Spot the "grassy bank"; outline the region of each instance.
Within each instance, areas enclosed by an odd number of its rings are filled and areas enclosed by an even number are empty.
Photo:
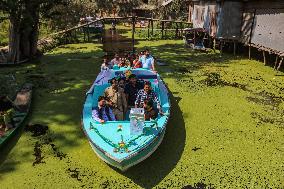
[[[229,55],[220,56],[212,52],[207,54],[203,53],[193,52],[183,47],[182,41],[155,41],[151,42],[142,40],[137,43],[138,50],[148,46],[159,60],[169,65],[158,68],[172,94],[173,114],[163,142],[156,152],[146,160],[125,173],[121,173],[111,168],[95,155],[81,129],[80,122],[85,93],[98,73],[103,53],[101,45],[87,44],[65,45],[54,50],[33,63],[13,68],[0,68],[1,75],[14,73],[16,79],[22,81],[32,81],[36,87],[29,124],[39,124],[48,126],[47,133],[40,136],[34,136],[29,132],[24,132],[17,144],[0,167],[0,178],[1,188],[137,188],[181,188],[185,186],[192,188],[283,188],[284,179],[284,145],[283,140],[284,110],[283,73],[277,73],[269,67],[265,67],[259,62]]]

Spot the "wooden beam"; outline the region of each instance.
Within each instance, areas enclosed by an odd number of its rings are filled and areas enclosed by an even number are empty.
[[[274,69],[276,69],[278,61],[278,55],[276,55],[275,66],[274,64]]]
[[[153,37],[154,33],[154,29],[153,26],[154,28],[153,23],[153,19],[151,19],[151,34]]]
[[[132,52],[135,53],[135,47],[134,49],[135,43],[135,26],[136,20],[134,16],[132,18]]]
[[[281,66],[283,62],[284,57],[282,57],[277,68],[277,71],[279,71]]]
[[[263,57],[264,65],[266,65],[266,54],[264,50],[263,52]]]
[[[223,53],[223,41],[221,39],[220,44],[220,55],[224,54]]]
[[[162,35],[162,39],[164,39],[164,23],[165,22],[161,21],[161,28],[162,26],[161,31]]]
[[[178,38],[178,23],[176,23],[176,29],[175,34],[175,38]]]
[[[249,58],[251,61],[251,45],[249,45]]]
[[[148,21],[148,30],[147,28],[148,32],[148,40],[150,37],[150,21]]]
[[[213,41],[213,50],[215,54],[216,51],[216,38],[214,38]]]
[[[236,54],[236,41],[234,41],[234,57]]]

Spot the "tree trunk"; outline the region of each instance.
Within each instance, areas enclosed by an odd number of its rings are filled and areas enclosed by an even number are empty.
[[[29,59],[33,57],[37,54],[38,29],[39,23],[39,12],[37,8],[38,7],[34,7],[26,6],[25,9],[25,13],[20,16],[11,15],[10,18],[11,26],[10,24],[9,45],[8,61],[12,63],[15,63],[20,61],[24,59]]]
[[[9,44],[8,59],[7,57],[8,62],[12,62],[12,63],[16,62],[17,57],[21,56],[19,51],[18,53],[20,36],[19,31],[20,31],[19,20],[16,18],[10,18],[10,26],[9,31],[10,29],[9,36]]]

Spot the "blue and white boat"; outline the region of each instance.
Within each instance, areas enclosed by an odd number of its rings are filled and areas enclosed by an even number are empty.
[[[168,91],[164,83],[158,74],[149,70],[141,69],[128,69],[124,68],[117,70],[109,70],[101,72],[86,95],[86,100],[83,108],[82,123],[83,129],[90,142],[91,146],[97,155],[104,161],[112,166],[124,171],[149,157],[158,147],[162,141],[166,130],[166,126],[169,119],[170,111],[170,100]],[[108,80],[123,74],[128,70],[129,70],[136,75],[138,79],[142,79],[146,81],[150,81],[153,89],[156,93],[160,101],[162,109],[165,114],[163,115],[159,115],[157,120],[143,121],[142,131],[138,134],[134,134],[130,132],[132,126],[130,120],[120,121],[109,121],[103,124],[101,124],[92,119],[92,110],[97,104],[98,97],[102,95],[105,89],[110,86]]]

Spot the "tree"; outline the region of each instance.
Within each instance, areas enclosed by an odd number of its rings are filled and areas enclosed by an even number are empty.
[[[142,0],[104,0],[106,1],[98,0],[93,0],[92,2],[96,3],[97,6],[100,11],[102,11],[110,13],[115,9],[118,14],[122,16],[131,15],[132,13],[133,8],[134,8],[144,3],[143,2]]]
[[[157,11],[159,15],[162,19],[167,19],[171,18],[174,19],[187,20],[188,18],[188,6],[189,8],[188,0],[173,0],[173,1],[169,3],[169,4],[165,6],[161,6],[161,8]]]
[[[9,38],[9,42],[8,61],[12,62],[16,62],[26,58],[30,58],[36,55],[37,53],[38,30],[39,26],[40,14],[45,15],[51,9],[56,5],[64,3],[64,0],[0,0],[0,10],[9,15],[10,25]]]
[[[48,16],[45,16],[45,19],[49,20],[51,22],[52,26],[51,26],[53,30],[61,30],[72,27],[78,24],[80,19],[80,18],[88,16],[94,16],[99,13],[96,3],[89,0],[69,0],[67,4],[65,5],[58,5],[54,7],[53,8],[53,13]]]

